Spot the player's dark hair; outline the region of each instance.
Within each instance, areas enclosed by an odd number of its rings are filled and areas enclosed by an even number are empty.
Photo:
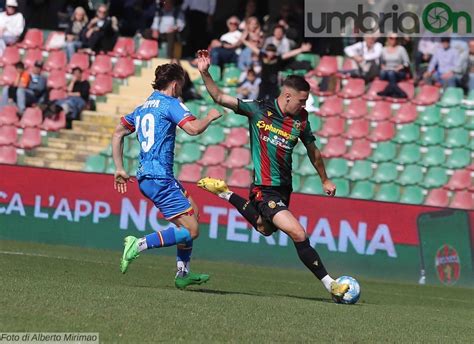
[[[164,64],[157,67],[155,71],[155,79],[152,85],[153,89],[158,90],[163,90],[167,88],[169,84],[173,81],[179,81],[184,83],[185,77],[185,72],[182,66],[175,63],[167,63],[169,64]]]
[[[293,89],[297,91],[302,91],[309,92],[310,88],[310,84],[306,81],[304,77],[297,75],[290,75],[284,80],[282,85]]]

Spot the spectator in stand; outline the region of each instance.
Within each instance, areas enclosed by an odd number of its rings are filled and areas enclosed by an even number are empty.
[[[440,46],[439,38],[431,37],[427,36],[421,38],[418,44],[418,49],[415,55],[415,69],[417,77],[417,80],[421,80],[425,71],[427,67],[423,68],[422,67],[423,64],[428,64],[435,52]]]
[[[229,31],[221,36],[219,40],[213,40],[211,43],[211,63],[217,65],[222,66],[227,63],[232,63],[237,62],[238,56],[238,50],[242,44],[242,33],[238,29],[240,22],[237,16],[231,16],[227,21],[227,26]]]
[[[469,42],[469,90],[472,91],[474,90],[474,39],[471,39]]]
[[[18,112],[21,117],[26,107],[26,90],[30,84],[31,78],[30,74],[25,70],[25,66],[22,62],[18,62],[15,66],[17,73],[17,78],[13,85],[4,87],[2,93],[2,101],[1,105],[2,107],[10,103],[15,102],[18,107]]]
[[[241,23],[239,27],[240,31],[245,31],[247,24],[247,20],[252,17],[257,17],[257,4],[255,0],[248,0],[245,5],[244,15],[241,19]]]
[[[30,82],[28,88],[25,90],[26,94],[26,106],[29,106],[33,104],[40,104],[46,102],[47,90],[47,81],[46,77],[42,74],[43,62],[38,60],[34,64],[30,77]]]
[[[457,61],[459,58],[458,52],[451,45],[451,40],[448,36],[441,38],[441,47],[436,50],[431,60],[427,70],[424,74],[424,77],[427,82],[435,82],[439,83],[444,87],[452,86],[455,87],[458,79],[455,70],[457,66]]]
[[[23,32],[25,27],[25,20],[22,13],[18,12],[18,4],[17,0],[6,0],[6,10],[0,13],[0,56],[2,55],[7,45],[16,43]]]
[[[85,37],[85,44],[88,48],[96,53],[103,52],[107,52],[112,50],[118,37],[118,32],[119,30],[117,18],[108,16],[108,10],[107,6],[103,4],[97,8],[96,16],[89,23],[86,28]]]
[[[72,78],[67,88],[68,95],[66,98],[58,100],[55,103],[59,112],[64,111],[66,114],[68,122],[67,127],[71,128],[72,120],[79,119],[81,112],[85,109],[87,105],[89,100],[90,90],[90,85],[87,80],[83,80],[83,76],[82,71],[79,67],[75,67],[72,72]]]
[[[299,31],[303,28],[302,15],[300,19],[296,14],[295,8],[297,7],[295,3],[291,6],[288,4],[283,4],[280,8],[278,16],[273,19],[270,19],[269,24],[270,24],[270,28],[274,28],[276,26],[281,26],[289,39],[294,41],[298,41],[302,35]]]
[[[261,28],[260,22],[259,22],[257,17],[250,17],[246,19],[246,24],[244,25],[244,29],[239,29],[243,31],[243,37],[249,37],[246,39],[257,39],[262,40],[264,35],[264,34]]]
[[[163,6],[158,9],[151,28],[152,32],[152,38],[159,41],[160,45],[165,42],[167,43],[167,58],[181,58],[181,33],[185,26],[185,18],[184,13],[181,9],[181,7],[175,5],[175,0],[167,0]]]
[[[240,99],[250,99],[254,100],[258,98],[259,92],[259,88],[261,81],[261,79],[257,77],[256,73],[253,69],[249,69],[246,74],[246,79],[242,83],[237,89],[237,94]]]
[[[188,35],[186,41],[186,47],[185,56],[194,57],[196,51],[206,48],[209,43],[210,32],[212,31],[212,26],[213,16],[215,12],[216,4],[216,0],[184,0],[182,8],[186,13],[186,23],[190,29],[188,31]]]
[[[353,77],[358,77],[362,78],[367,82],[372,81],[379,73],[380,63],[380,59],[382,55],[383,48],[382,43],[376,42],[376,36],[366,34],[363,41],[362,41],[346,47],[344,50],[345,54],[354,61],[356,65],[356,69],[347,72]]]
[[[82,7],[77,7],[74,11],[72,16],[69,22],[68,27],[66,30],[66,51],[68,62],[72,56],[83,44],[80,36],[87,25],[88,19],[85,9]]]
[[[257,67],[258,63],[258,55],[252,52],[252,48],[245,46],[240,53],[238,59],[238,65],[239,69],[243,72],[247,71],[251,66],[253,69],[257,68],[256,73],[259,74],[261,69]],[[261,49],[263,45],[263,37],[258,34],[252,34],[248,31],[244,31],[242,35],[242,41],[247,41]]]
[[[285,54],[291,50],[295,47],[295,42],[291,40],[286,37],[284,27],[280,25],[276,25],[273,29],[273,35],[267,38],[264,43],[264,48],[271,44],[277,47],[277,54],[281,55]]]

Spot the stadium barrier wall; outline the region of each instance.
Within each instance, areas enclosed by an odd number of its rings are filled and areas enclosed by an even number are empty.
[[[473,265],[474,211],[448,211],[431,207],[298,194],[293,194],[290,208],[306,229],[312,245],[316,248],[331,273],[417,283],[423,275],[428,284],[474,286]],[[111,175],[0,165],[0,240],[17,240],[105,249],[121,250],[124,237],[128,235],[141,236],[168,226],[157,210],[139,191],[136,183],[129,186],[129,193],[121,195],[114,191]],[[270,265],[276,267],[302,267],[291,241],[285,234],[278,232],[269,237],[263,237],[255,231],[249,231],[249,225],[230,204],[189,183],[182,183],[199,205],[201,232],[193,253],[195,259],[223,260],[249,264]],[[441,215],[440,222],[436,218],[427,226],[419,221],[420,214]],[[152,251],[158,254],[175,255],[174,247]],[[244,189],[235,189],[238,193],[245,196],[249,192]]]

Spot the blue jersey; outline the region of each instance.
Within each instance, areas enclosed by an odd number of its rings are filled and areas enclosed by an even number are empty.
[[[139,166],[137,173],[137,179],[150,178],[173,178],[174,149],[175,147],[176,125],[182,127],[186,122],[196,119],[186,106],[176,98],[165,95],[155,90],[144,104],[136,108],[132,113],[121,118],[121,124],[133,132],[136,131],[138,140],[140,145]]]

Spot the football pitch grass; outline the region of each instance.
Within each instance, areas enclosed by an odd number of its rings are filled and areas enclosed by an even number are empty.
[[[356,343],[379,342],[458,342],[463,343],[472,342],[474,334],[474,299],[472,289],[421,286],[360,279],[362,295],[358,305],[336,305],[308,271],[271,268],[212,261],[194,260],[193,267],[196,272],[211,273],[211,280],[206,284],[181,291],[174,288],[174,258],[145,253],[132,263],[126,276],[119,272],[120,252],[7,241],[0,241],[0,269],[1,273],[0,296],[0,332],[100,332],[100,342],[111,343],[198,342],[248,342],[259,343],[282,342],[341,342]]]

